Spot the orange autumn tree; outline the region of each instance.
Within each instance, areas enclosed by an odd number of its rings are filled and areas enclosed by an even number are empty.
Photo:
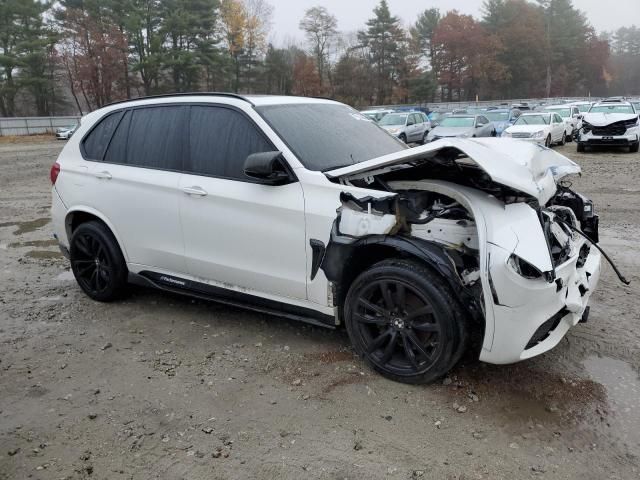
[[[433,68],[438,74],[438,80],[442,89],[443,98],[449,101],[455,100],[473,100],[477,95],[481,97],[492,95],[492,85],[503,81],[509,75],[506,67],[499,61],[498,56],[504,48],[498,37],[487,32],[485,28],[470,15],[461,15],[455,10],[447,13],[439,23],[434,33],[432,41],[433,55]]]

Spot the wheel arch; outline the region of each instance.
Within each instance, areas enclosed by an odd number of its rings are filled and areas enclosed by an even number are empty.
[[[360,273],[384,259],[397,258],[414,260],[425,266],[441,277],[447,284],[460,304],[468,313],[473,323],[481,325],[483,336],[485,319],[481,306],[478,301],[461,282],[456,270],[452,259],[441,245],[421,239],[410,237],[382,235],[373,235],[354,241],[344,241],[344,237],[340,238],[332,235],[332,240],[328,246],[320,267],[327,278],[336,286],[336,301],[341,306],[352,283]]]
[[[104,224],[111,232],[115,238],[122,254],[126,262],[130,261],[121,238],[111,222],[107,218],[107,217],[97,210],[91,207],[85,206],[80,206],[72,208],[68,211],[65,217],[65,230],[70,243],[74,230],[81,224],[90,221],[97,221]]]

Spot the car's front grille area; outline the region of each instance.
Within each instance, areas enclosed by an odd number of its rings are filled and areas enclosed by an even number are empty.
[[[531,134],[530,133],[522,132],[512,133],[512,138],[516,138],[520,139],[527,138],[531,138]]]
[[[618,122],[606,126],[600,127],[592,127],[592,134],[598,136],[620,136],[625,134],[627,129],[625,123],[626,122]]]
[[[525,348],[527,350],[534,347],[543,341],[547,339],[559,324],[560,322],[569,312],[566,308],[565,307],[540,326],[535,332],[527,344]]]

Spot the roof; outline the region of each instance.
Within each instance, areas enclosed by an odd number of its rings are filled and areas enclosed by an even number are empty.
[[[277,95],[243,95],[227,92],[183,92],[179,93],[162,94],[129,99],[111,103],[105,106],[117,105],[132,102],[138,102],[157,103],[157,100],[178,99],[180,100],[195,101],[189,97],[197,97],[200,101],[204,98],[225,98],[247,102],[253,106],[291,104],[316,103],[334,103],[331,99],[312,97],[281,96]]]

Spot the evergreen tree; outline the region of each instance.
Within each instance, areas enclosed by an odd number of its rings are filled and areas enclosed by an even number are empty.
[[[386,0],[381,0],[378,6],[374,8],[374,17],[366,22],[367,29],[358,33],[358,37],[363,46],[368,49],[370,61],[373,68],[376,88],[376,103],[383,104],[391,95],[396,78],[396,71],[400,61],[400,50],[401,44],[405,39],[405,34],[401,28],[399,18],[391,15]]]

